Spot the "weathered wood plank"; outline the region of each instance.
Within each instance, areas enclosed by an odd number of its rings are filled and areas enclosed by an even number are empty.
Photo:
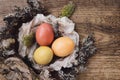
[[[82,72],[81,73],[79,77],[80,79],[78,80],[119,80],[120,79],[119,75],[120,77],[120,57],[118,56],[108,56],[110,55],[106,56],[102,55],[101,56],[99,55],[95,55],[97,56],[94,56],[90,59],[89,60],[88,69],[87,67],[86,71]]]

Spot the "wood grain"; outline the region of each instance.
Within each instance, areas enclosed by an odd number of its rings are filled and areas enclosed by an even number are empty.
[[[87,65],[86,65],[87,67],[85,71],[80,73],[79,78],[79,80],[120,80],[120,0],[73,0],[76,4],[77,8],[76,8],[75,12],[71,18],[76,24],[76,29],[79,34],[82,37],[79,39],[83,40],[81,39],[85,37],[90,33],[94,33],[96,43],[95,43],[98,49],[97,54],[90,58]],[[3,26],[3,20],[2,22],[3,17],[12,11],[14,5],[20,6],[22,7],[26,5],[26,0],[0,0],[0,26]],[[56,16],[58,16],[60,13],[61,8],[71,0],[39,0],[47,7],[48,7],[50,12]]]

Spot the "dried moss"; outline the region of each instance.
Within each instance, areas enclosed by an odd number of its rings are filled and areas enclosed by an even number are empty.
[[[70,4],[65,5],[62,10],[61,13],[60,17],[65,17],[63,16],[70,17],[72,15],[75,10],[75,4],[71,2],[68,3]]]
[[[35,41],[35,37],[34,33],[31,33],[31,34],[24,36],[23,41],[24,45],[28,47],[32,46]]]

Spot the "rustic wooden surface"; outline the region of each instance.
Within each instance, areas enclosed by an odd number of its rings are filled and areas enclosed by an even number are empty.
[[[81,37],[81,39],[89,34],[89,33],[94,32],[95,39],[96,41],[96,45],[98,49],[97,53],[92,57],[90,58],[85,71],[80,73],[79,80],[120,80],[120,0],[72,0],[76,3],[77,7],[75,12],[71,18],[76,24],[76,29],[79,33]],[[0,26],[3,26],[4,24],[2,20],[4,16],[11,12],[12,12],[13,7],[16,5],[21,7],[26,5],[26,0],[0,0]],[[50,12],[56,16],[60,15],[60,11],[63,6],[63,5],[67,4],[69,0],[42,0],[40,1],[44,4],[49,8]]]

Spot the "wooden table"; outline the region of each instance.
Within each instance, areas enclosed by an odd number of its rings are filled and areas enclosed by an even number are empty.
[[[77,7],[75,12],[71,18],[76,24],[76,30],[79,32],[81,39],[89,34],[89,33],[94,32],[96,43],[95,43],[98,49],[97,53],[92,57],[89,60],[87,66],[86,64],[87,69],[83,72],[82,71],[79,77],[79,80],[120,80],[120,0],[72,0],[76,3]],[[12,10],[15,5],[20,6],[22,7],[26,5],[26,0],[0,0],[0,26],[3,26],[4,24],[2,20],[4,16],[11,12],[12,12]],[[45,4],[46,7],[48,7],[50,12],[56,16],[60,15],[60,11],[63,6],[63,5],[67,4],[69,0],[41,0],[42,3]]]

